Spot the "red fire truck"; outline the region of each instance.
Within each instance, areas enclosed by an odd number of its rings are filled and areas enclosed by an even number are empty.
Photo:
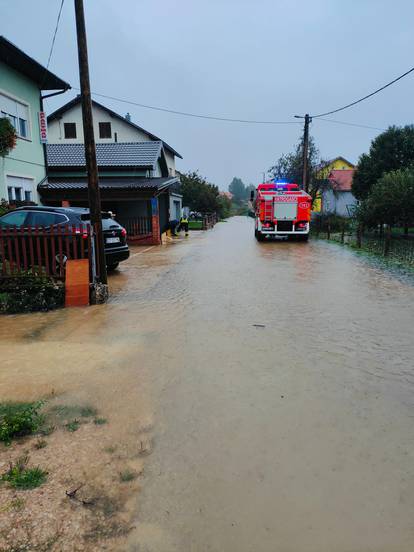
[[[299,188],[297,184],[276,181],[264,183],[259,185],[256,191],[256,197],[252,194],[252,202],[255,214],[255,236],[258,241],[262,241],[269,238],[278,236],[299,241],[308,241],[310,225],[312,200],[311,196]]]

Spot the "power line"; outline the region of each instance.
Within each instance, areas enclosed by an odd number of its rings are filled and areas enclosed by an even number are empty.
[[[360,124],[348,122],[329,119],[321,118],[318,119],[318,120],[332,123],[355,127],[364,128],[374,130],[383,131],[387,130],[384,128],[376,127],[363,124]]]
[[[139,107],[147,109],[159,111],[189,117],[236,123],[257,124],[280,125],[301,124],[295,121],[277,121],[259,120],[243,119],[222,117],[211,115],[196,114],[187,112],[180,111],[162,107],[148,105],[103,94],[92,92],[92,95]],[[76,91],[80,88],[73,87]]]
[[[61,3],[59,11],[53,36],[51,46],[47,63],[46,68],[46,70],[48,70],[52,55],[55,43],[57,33],[60,21],[62,11],[64,3],[65,0],[61,0]]]
[[[369,94],[357,100],[342,107],[321,114],[315,115],[310,116],[316,118],[323,117],[337,112],[342,111],[359,103],[371,97],[385,89],[403,78],[414,71],[414,67],[413,67],[398,77],[381,87]]]

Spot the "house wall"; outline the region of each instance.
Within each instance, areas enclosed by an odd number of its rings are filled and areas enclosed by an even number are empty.
[[[175,219],[179,220],[181,218],[182,210],[182,197],[180,194],[170,193],[169,212],[169,219],[171,220],[175,220]]]
[[[46,175],[43,147],[40,141],[40,133],[38,117],[38,113],[41,109],[40,102],[40,92],[36,84],[24,75],[0,61],[0,92],[16,100],[28,105],[29,125],[29,131],[28,138],[17,138],[16,147],[4,158],[0,157],[0,199],[8,199],[8,181],[13,180],[12,184],[17,185],[19,181],[28,190],[32,191],[32,200],[38,202],[37,185]]]
[[[357,200],[350,191],[337,191],[335,194],[332,190],[328,190],[323,193],[322,204],[322,211],[324,214],[331,213],[341,216],[348,217],[350,216],[350,212],[357,204]]]
[[[144,142],[153,140],[148,134],[115,117],[113,117],[105,110],[94,105],[93,108],[93,118],[94,134],[96,143],[110,143],[115,141],[115,133],[118,142]],[[83,143],[84,139],[81,104],[77,104],[71,109],[63,114],[60,119],[56,119],[48,123],[48,143]],[[111,138],[99,138],[99,122],[107,122],[111,123]],[[64,134],[64,123],[76,123],[76,138],[70,139],[65,139]],[[170,152],[166,150],[165,151],[169,174],[175,176],[175,156]]]

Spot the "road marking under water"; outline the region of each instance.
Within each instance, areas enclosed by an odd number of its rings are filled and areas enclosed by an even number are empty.
[[[151,246],[149,247],[130,256],[129,258],[132,258],[138,255],[145,253],[145,252],[150,250],[156,246]]]

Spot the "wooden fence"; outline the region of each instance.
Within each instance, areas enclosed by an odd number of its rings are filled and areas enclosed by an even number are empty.
[[[144,217],[126,218],[118,217],[117,220],[127,231],[127,237],[136,240],[143,239],[147,239],[152,236],[152,221],[151,217]]]
[[[93,233],[90,225],[73,226],[66,225],[46,228],[40,227],[16,227],[0,228],[0,279],[30,274],[40,277],[53,277],[64,281],[65,275],[65,265],[67,260],[74,259],[87,259],[91,261],[93,248]]]
[[[203,216],[202,223],[202,228],[203,230],[207,230],[214,227],[214,225],[218,222],[218,218],[216,213],[211,213],[213,214],[208,214]]]

